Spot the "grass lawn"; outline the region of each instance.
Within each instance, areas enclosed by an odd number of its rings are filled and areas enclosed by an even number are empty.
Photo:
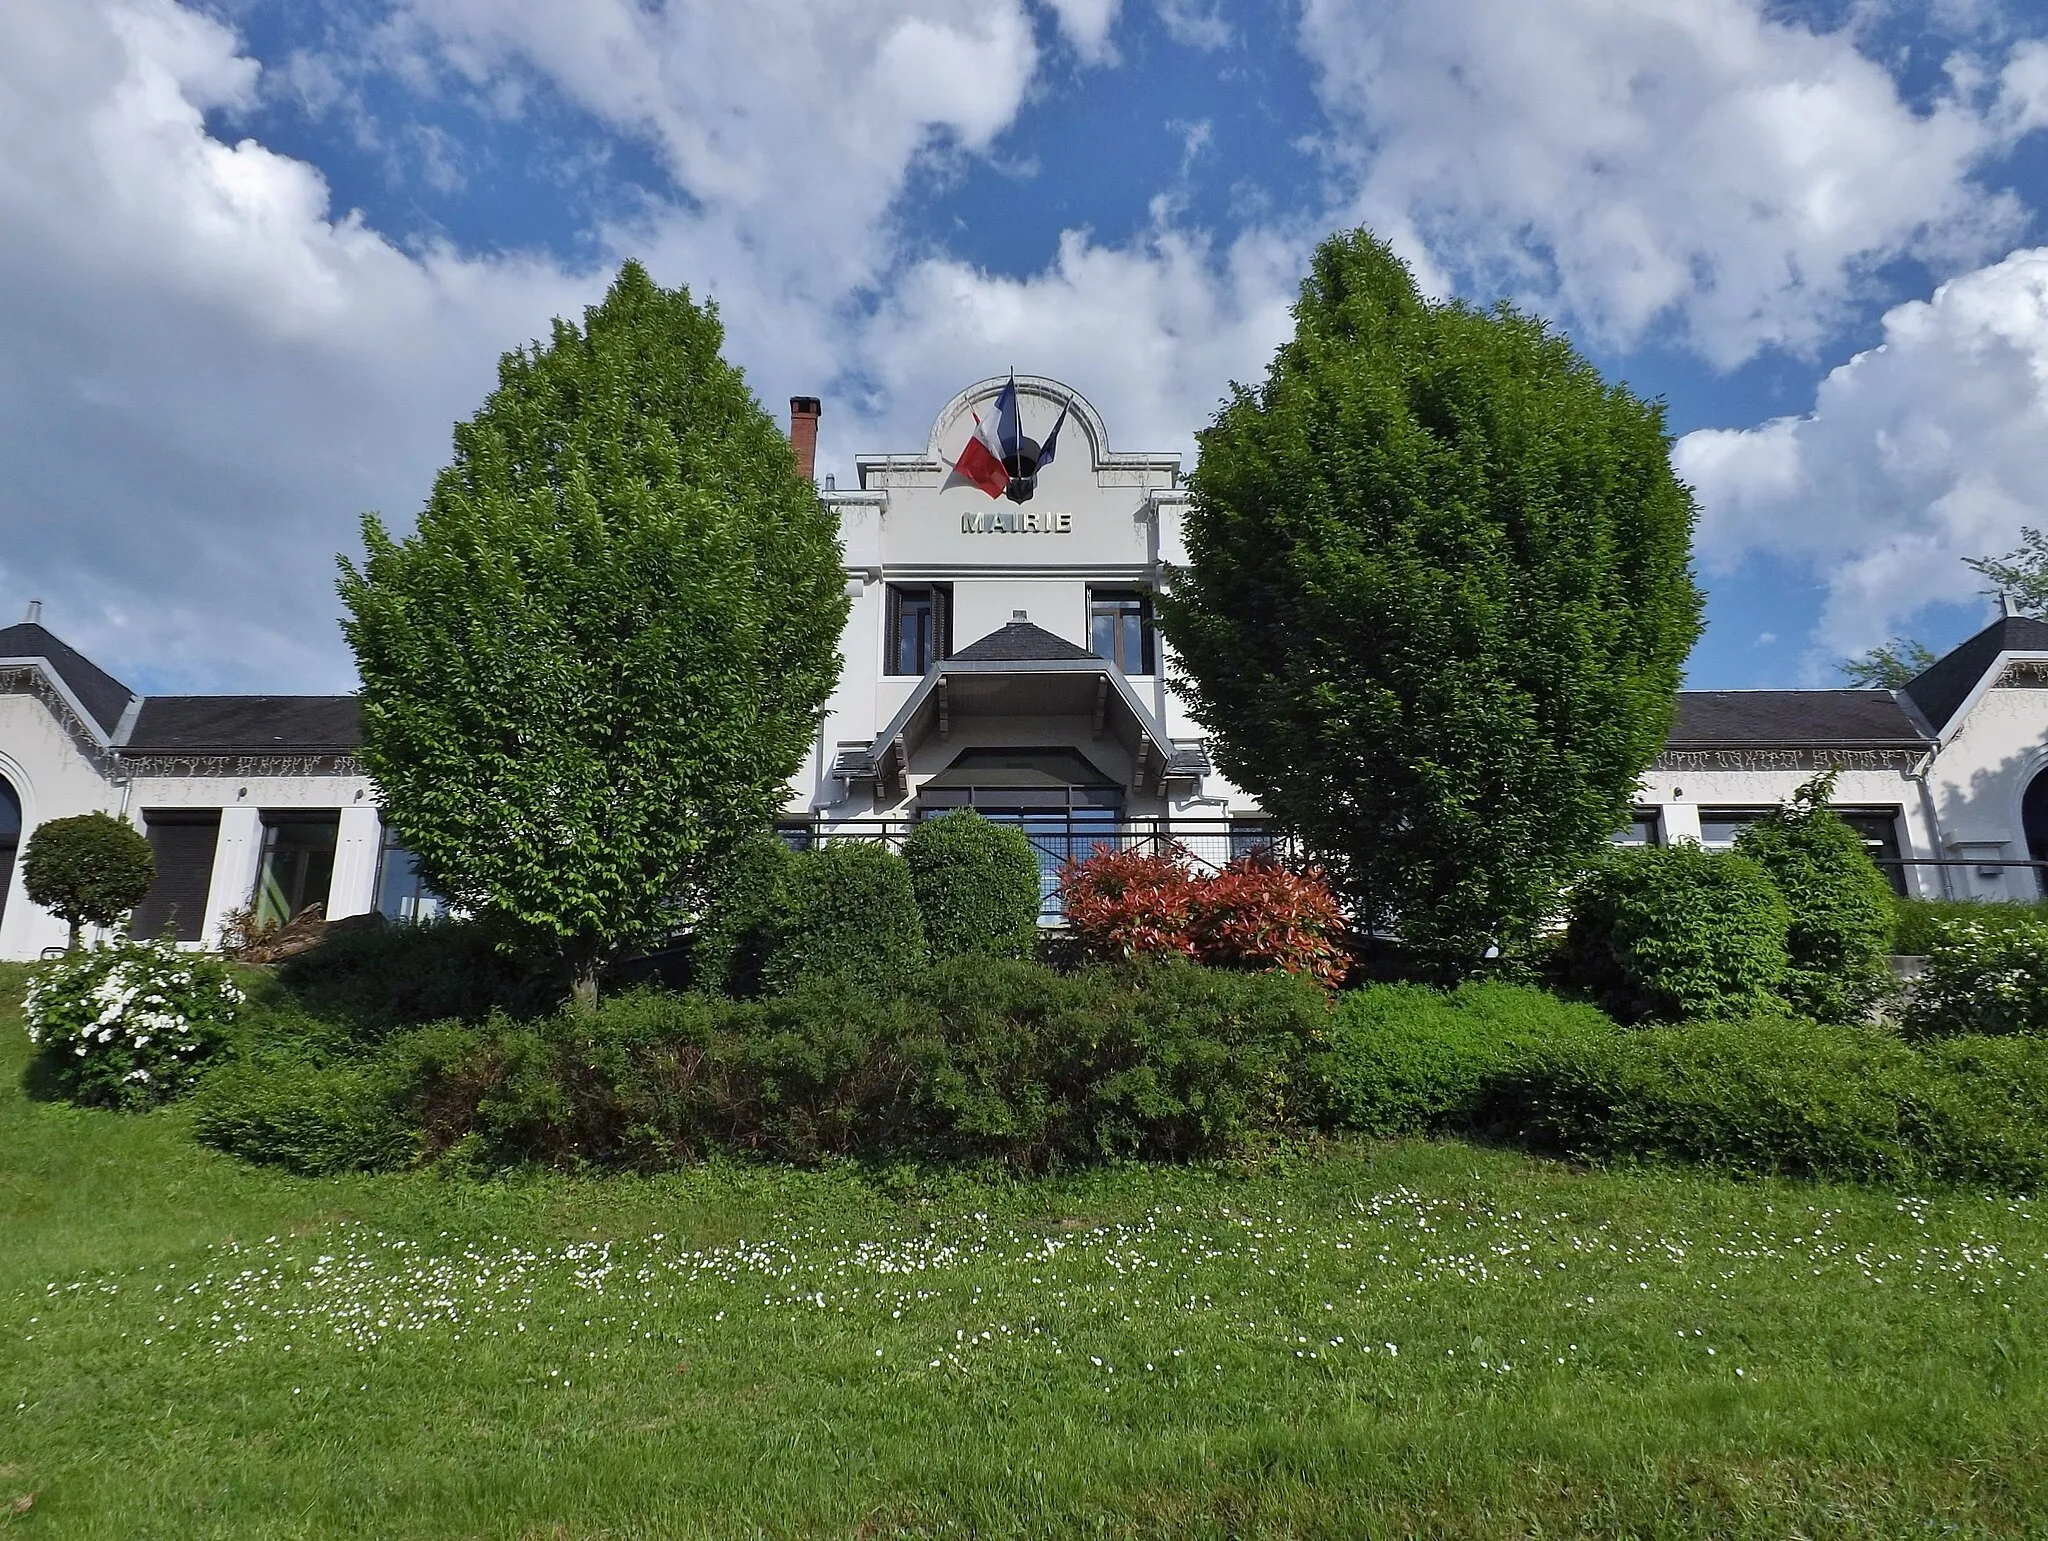
[[[28,1101],[20,1092],[19,971],[0,968],[0,1531],[56,1536],[628,1537],[790,1535],[1862,1536],[2039,1535],[2048,1530],[2048,1234],[2033,1201],[1721,1181],[1670,1173],[1593,1174],[1459,1144],[1340,1147],[1256,1174],[1139,1168],[1029,1184],[869,1180],[852,1173],[707,1169],[656,1179],[289,1178],[200,1151],[177,1111],[132,1118]]]

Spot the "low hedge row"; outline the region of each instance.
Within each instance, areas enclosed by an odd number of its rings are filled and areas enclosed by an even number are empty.
[[[1303,1120],[1302,1067],[1325,1040],[1330,1011],[1315,985],[1286,974],[1246,974],[1181,965],[1062,974],[1032,963],[961,957],[923,972],[909,989],[885,995],[836,973],[804,978],[783,994],[754,1002],[646,991],[615,996],[593,1012],[425,1029],[388,1041],[373,1059],[275,1075],[256,1070],[218,1076],[200,1093],[196,1130],[208,1144],[303,1171],[385,1166],[456,1147],[489,1164],[536,1161],[652,1170],[724,1150],[802,1161],[843,1154],[1002,1162],[1030,1169],[1104,1159],[1230,1157],[1267,1146]],[[409,1150],[392,1136],[392,1108],[408,1125]]]
[[[1590,1158],[1688,1161],[1742,1175],[1777,1174],[1904,1185],[1963,1184],[2032,1192],[2048,1173],[2048,1046],[2031,1039],[1957,1039],[1918,1050],[1879,1030],[1785,1021],[1745,1021],[1644,1029],[1600,1038],[1561,1038],[1533,1054],[1494,1086],[1487,1116],[1531,1143]]]
[[[1916,1045],[1877,1028],[1762,1019],[1625,1030],[1597,1011],[1527,987],[1479,983],[1448,992],[1394,984],[1345,992],[1332,1010],[1310,981],[1173,964],[1063,974],[1025,962],[963,957],[922,972],[911,987],[888,995],[827,975],[760,1002],[644,991],[611,997],[597,1012],[418,1029],[390,1037],[371,1053],[312,1065],[280,1053],[211,1075],[198,1093],[198,1135],[220,1149],[306,1173],[397,1167],[449,1152],[485,1166],[535,1162],[649,1170],[729,1151],[802,1162],[839,1155],[996,1163],[1032,1170],[1104,1160],[1236,1157],[1315,1128],[1376,1136],[1462,1132],[1591,1160],[1689,1161],[1736,1174],[1781,1174],[1904,1185],[1965,1184],[2031,1192],[2048,1176],[2048,1044],[2031,1036],[1953,1038]]]

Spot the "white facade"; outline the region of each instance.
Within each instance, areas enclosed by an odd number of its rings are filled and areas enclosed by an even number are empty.
[[[1257,803],[1211,767],[1203,734],[1167,685],[1171,657],[1149,625],[1148,598],[1183,555],[1184,490],[1178,456],[1113,451],[1099,413],[1070,388],[1046,378],[1017,379],[1023,445],[1007,495],[992,498],[950,470],[1004,382],[985,380],[945,404],[920,450],[859,458],[859,488],[820,493],[839,518],[851,612],[841,645],[846,667],[783,811],[793,834],[862,833],[963,804],[1026,827],[1048,861],[1117,831],[1164,832],[1219,860],[1262,831]],[[354,701],[311,697],[138,697],[44,630],[34,617],[0,633],[0,959],[28,959],[65,942],[65,925],[26,900],[13,850],[41,821],[101,809],[144,829],[177,882],[176,929],[189,941],[216,946],[225,917],[284,883],[284,901],[319,900],[333,919],[380,909],[404,919],[417,895],[405,853],[387,849],[374,786],[357,762]],[[2048,857],[2048,623],[2007,615],[1899,691],[1682,692],[1673,738],[1639,788],[1637,839],[1722,841],[1822,768],[1840,767],[1834,799],[1909,891],[1929,897],[2031,899],[2043,891],[2031,862]],[[1064,411],[1055,457],[1030,483],[1031,462]],[[798,455],[814,440],[816,403],[803,398]],[[160,924],[172,897],[167,889],[143,907]]]

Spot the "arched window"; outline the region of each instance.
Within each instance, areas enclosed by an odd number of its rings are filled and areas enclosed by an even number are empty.
[[[8,890],[10,886],[22,831],[22,808],[19,796],[4,776],[0,776],[0,916],[4,916]]]
[[[2022,798],[2022,823],[2029,859],[2036,861],[2048,861],[2048,768],[2034,776]],[[2048,893],[2048,869],[2031,869],[2039,892]]]

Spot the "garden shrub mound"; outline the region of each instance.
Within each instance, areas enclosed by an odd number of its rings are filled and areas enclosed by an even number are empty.
[[[758,994],[769,945],[769,932],[783,884],[796,857],[779,836],[763,833],[747,837],[724,859],[713,879],[705,914],[693,932],[691,946],[692,976],[697,987],[740,999]]]
[[[1800,786],[1791,799],[1742,831],[1734,850],[1764,868],[1788,907],[1787,966],[1778,991],[1797,1013],[1818,1021],[1847,1023],[1862,1020],[1891,983],[1886,959],[1891,947],[1895,921],[1891,886],[1868,856],[1860,837],[1828,806],[1836,778],[1832,770]]]
[[[1893,948],[1897,955],[1926,956],[1951,922],[1967,922],[1987,932],[2030,929],[2048,924],[2048,904],[2030,903],[1921,900],[1895,897],[1893,901],[1895,926]]]
[[[2035,1040],[1975,1038],[1940,1044],[1920,1052],[1881,1031],[1774,1019],[1638,1029],[1605,1037],[1564,1037],[1535,1052],[1497,1088],[1494,1115],[1537,1144],[1584,1157],[1688,1161],[1743,1175],[1776,1174],[1897,1184],[1967,1184],[2030,1192],[2048,1172],[2048,1045]]]
[[[1766,870],[1744,856],[1709,852],[1692,843],[1614,851],[1582,879],[1574,894],[1563,954],[1567,973],[1621,1021],[1723,1019],[1776,1014],[1784,1008],[1778,993],[1788,967],[1787,938],[1792,915]]]
[[[925,963],[925,938],[907,863],[902,856],[878,844],[849,840],[795,854],[778,886],[768,927],[761,986],[770,994],[784,994],[808,978],[839,974],[880,992],[898,988],[912,980]]]
[[[1061,974],[1033,963],[966,957],[941,962],[904,991],[884,996],[841,974],[810,975],[787,993],[752,1003],[639,990],[538,1021],[441,1026],[391,1040],[372,1062],[289,1076],[227,1074],[206,1090],[201,1136],[242,1156],[307,1171],[389,1164],[400,1148],[389,1110],[402,1109],[409,1137],[429,1152],[457,1149],[488,1165],[532,1161],[651,1170],[730,1150],[801,1162],[834,1155],[989,1161],[1033,1169],[1108,1159],[1227,1157],[1266,1147],[1304,1117],[1307,1057],[1325,1043],[1329,1007],[1313,983],[1283,974],[1248,974],[1178,965]]]
[[[1380,984],[1349,990],[1339,997],[1330,1028],[1330,1046],[1312,1060],[1316,1120],[1325,1127],[1381,1137],[1467,1130],[1481,1123],[1497,1083],[1537,1049],[1562,1040],[1600,1040],[1620,1032],[1613,1020],[1589,1005],[1567,1002],[1536,988],[1498,982],[1474,982],[1450,991],[1414,984]]]
[[[183,1096],[222,1048],[245,1002],[244,993],[220,960],[184,953],[165,941],[127,943],[74,952],[31,975],[24,1004],[29,1039],[38,1049],[37,1077],[62,1096],[81,1104],[138,1110]]]
[[[411,1164],[419,1152],[419,1131],[406,1082],[382,1062],[299,1063],[245,1060],[221,1069],[206,1080],[194,1098],[194,1133],[201,1143],[253,1162],[274,1165],[302,1175],[321,1176],[340,1172],[394,1170]]]
[[[495,1012],[524,1016],[552,1009],[566,989],[561,973],[540,971],[514,953],[503,930],[478,920],[446,920],[395,926],[375,917],[360,917],[330,924],[320,944],[280,964],[275,978],[284,993],[298,1008],[368,1043],[418,1023],[450,1018],[479,1022]]]
[[[2018,910],[2022,918],[2003,916],[1988,924],[1973,917],[1937,921],[1926,928],[1923,973],[1913,981],[1900,1025],[1912,1037],[1935,1038],[1963,1035],[2048,1034],[2048,917],[2038,911]]]
[[[959,809],[920,823],[905,842],[903,851],[930,954],[935,959],[971,954],[1018,959],[1030,957],[1036,943],[1041,900],[1039,862],[1030,842],[1021,830],[991,822],[971,809]]]

